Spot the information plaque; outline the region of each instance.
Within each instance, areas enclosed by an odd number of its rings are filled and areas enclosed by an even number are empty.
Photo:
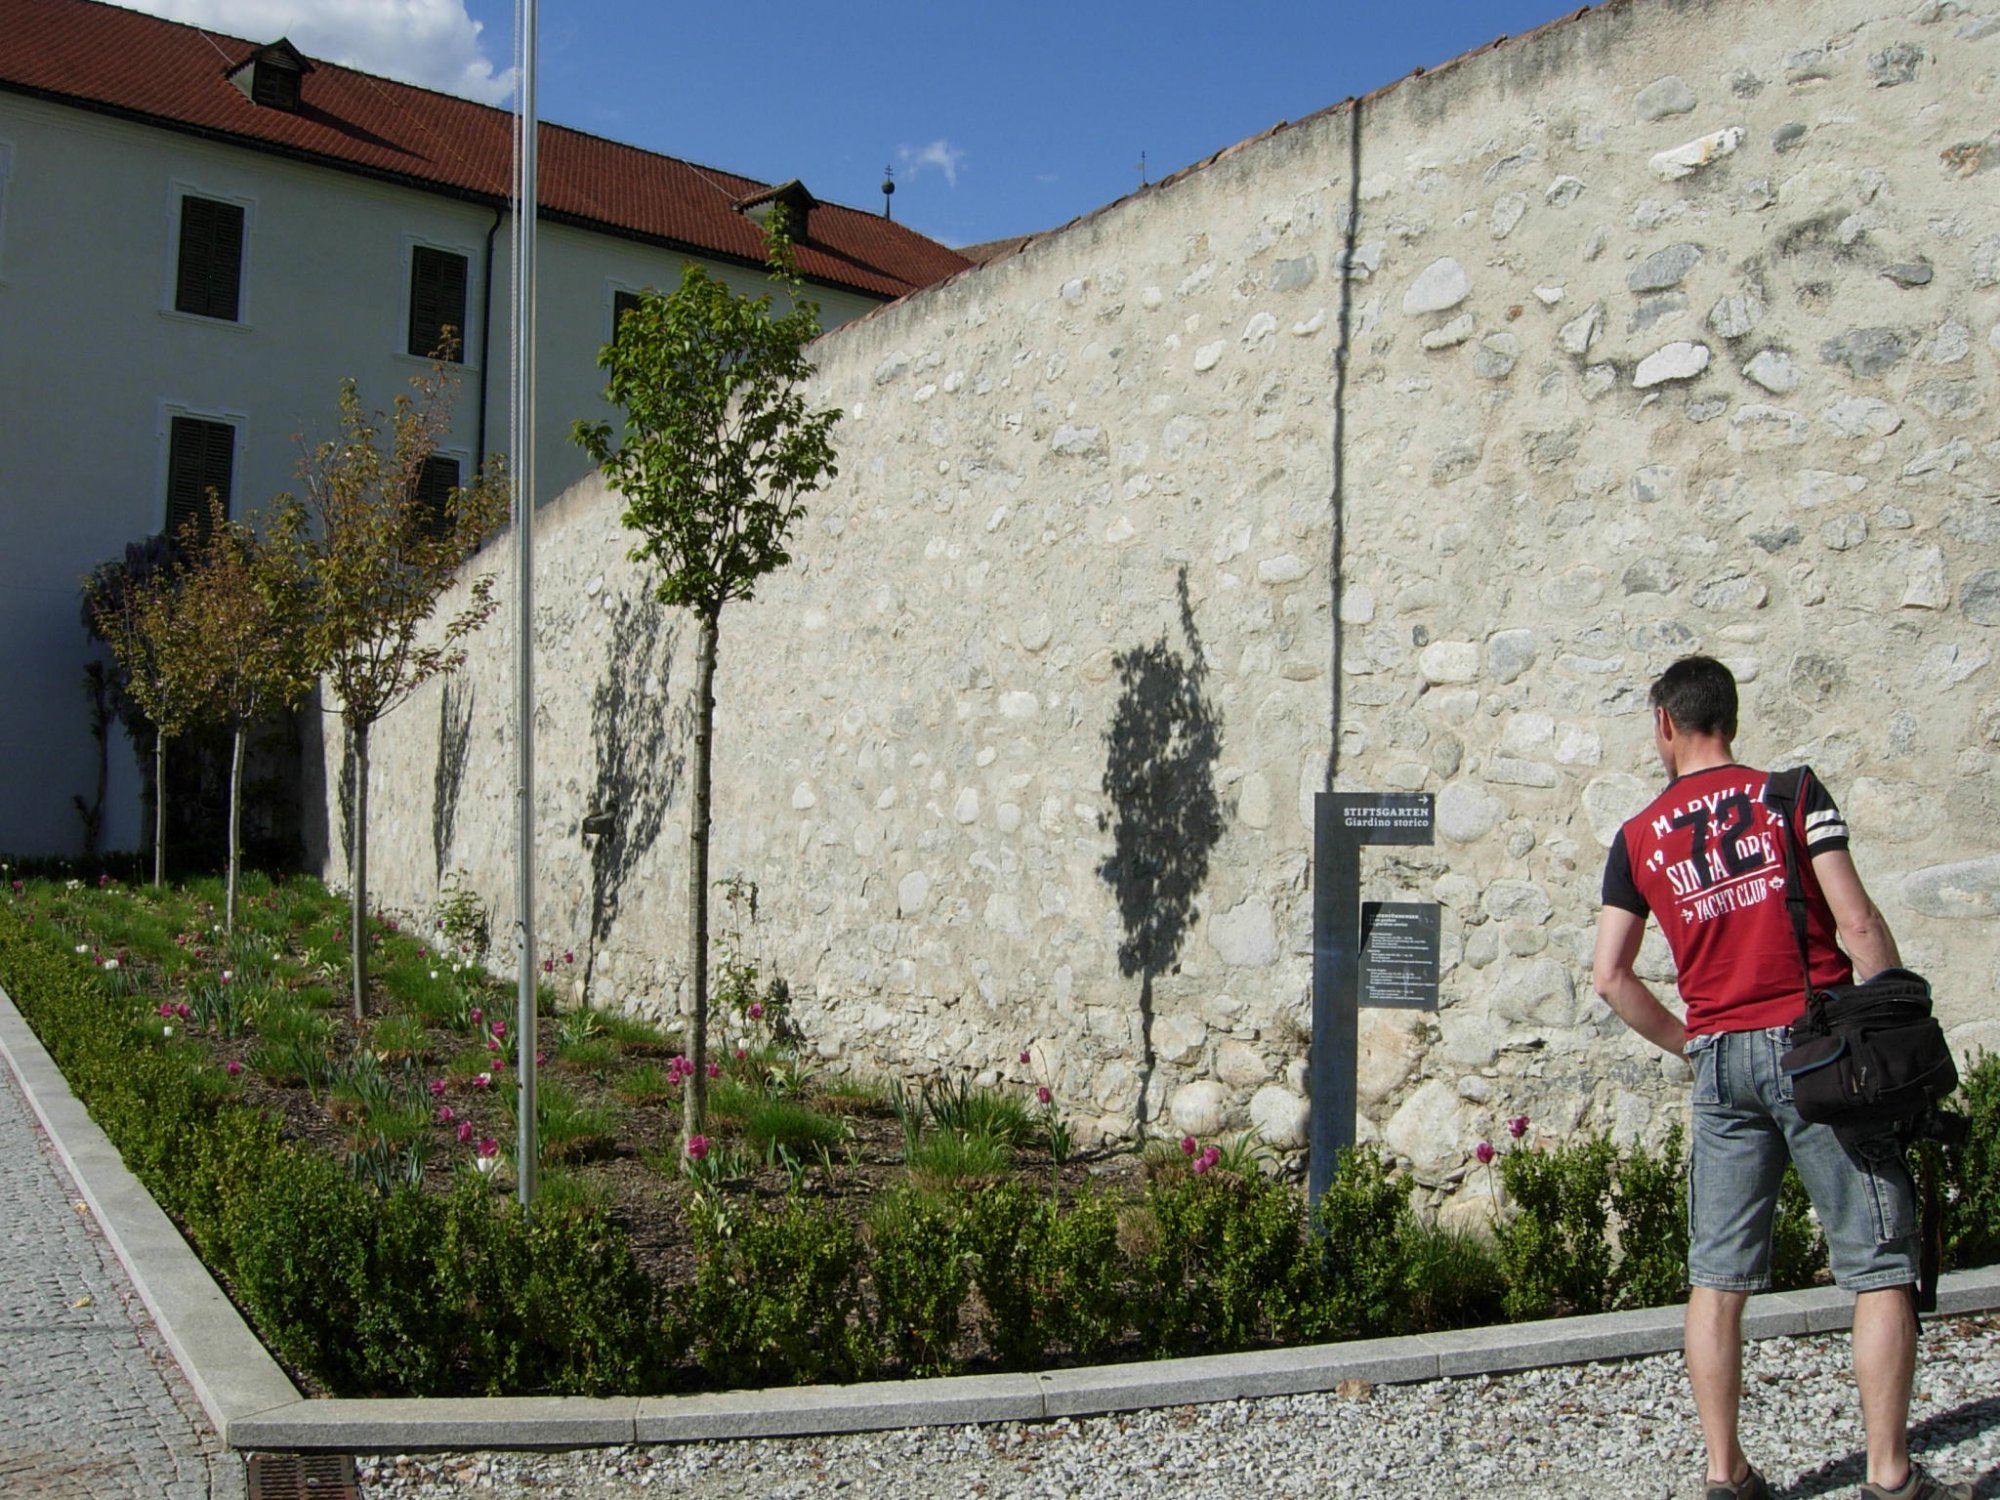
[[[1360,956],[1360,1006],[1369,1007],[1436,1010],[1439,996],[1440,906],[1435,903],[1363,902]]]

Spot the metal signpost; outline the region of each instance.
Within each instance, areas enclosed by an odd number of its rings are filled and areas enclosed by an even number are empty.
[[[1429,845],[1433,842],[1434,802],[1429,793],[1319,793],[1315,797],[1313,1010],[1309,1077],[1311,1124],[1308,1182],[1310,1200],[1315,1204],[1332,1180],[1341,1151],[1354,1145],[1357,1098],[1358,1011],[1362,1005],[1436,1009],[1438,990],[1439,915],[1436,903],[1370,903],[1365,910],[1360,900],[1360,848],[1367,844]]]

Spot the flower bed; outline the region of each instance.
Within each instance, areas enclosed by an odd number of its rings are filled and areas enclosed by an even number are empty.
[[[185,1231],[278,1355],[314,1388],[341,1394],[633,1393],[1166,1355],[1446,1327],[1669,1300],[1678,1294],[1685,1232],[1677,1148],[1619,1155],[1603,1140],[1533,1150],[1522,1118],[1505,1148],[1481,1153],[1514,1205],[1491,1244],[1418,1222],[1403,1184],[1369,1151],[1350,1155],[1310,1226],[1297,1188],[1265,1177],[1244,1145],[1172,1143],[1141,1157],[1074,1160],[1049,1097],[1023,1082],[1018,1097],[951,1083],[919,1091],[810,1079],[784,1041],[782,995],[740,964],[719,987],[741,1024],[712,1080],[716,1128],[678,1150],[678,1096],[687,1068],[670,1037],[618,1017],[546,1018],[541,1086],[544,1193],[528,1219],[510,1201],[514,1039],[500,1013],[510,998],[434,934],[371,933],[380,993],[366,1027],[345,1018],[337,1000],[343,908],[314,882],[252,883],[234,936],[216,933],[205,887],[159,893],[112,884],[12,883],[0,908],[0,978],[130,1165]],[[2000,1246],[2000,1065],[1985,1059],[1968,1080],[1974,1139],[1936,1162],[1946,1179],[1953,1259],[1980,1264]],[[1817,1238],[1800,1199],[1781,1216],[1780,1266],[1792,1285],[1816,1275]]]

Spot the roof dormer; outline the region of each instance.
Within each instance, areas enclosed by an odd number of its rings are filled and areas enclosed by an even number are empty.
[[[258,48],[249,57],[225,70],[225,76],[256,105],[291,112],[300,109],[303,76],[313,70],[312,64],[284,37],[274,43]]]
[[[789,238],[796,243],[808,239],[808,220],[811,211],[819,202],[798,179],[793,180],[738,200],[735,204],[736,209],[762,227],[767,227],[773,208],[784,208]]]

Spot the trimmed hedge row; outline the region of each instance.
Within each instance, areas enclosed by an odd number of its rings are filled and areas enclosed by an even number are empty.
[[[1136,1203],[1086,1195],[1062,1203],[1015,1180],[952,1196],[902,1188],[881,1196],[860,1226],[794,1198],[773,1211],[690,1195],[699,1264],[690,1284],[670,1291],[647,1276],[622,1230],[599,1211],[523,1215],[476,1176],[446,1197],[404,1188],[381,1198],[329,1157],[281,1139],[275,1123],[246,1109],[199,1049],[175,1044],[144,1023],[142,999],[114,995],[52,929],[0,906],[0,978],[131,1169],[186,1230],[279,1358],[336,1394],[646,1394],[703,1382],[726,1386],[849,1380],[884,1371],[950,1373],[971,1316],[992,1359],[1007,1369],[1136,1353],[1155,1356],[1452,1327],[1666,1301],[1681,1294],[1686,1231],[1679,1142],[1621,1157],[1603,1139],[1504,1155],[1497,1165],[1518,1211],[1492,1244],[1421,1223],[1409,1208],[1409,1187],[1368,1150],[1348,1156],[1310,1224],[1297,1190],[1253,1175],[1166,1165]],[[1951,1262],[1974,1265],[2000,1253],[2000,1058],[1970,1069],[1971,1142],[1931,1158],[1945,1176]],[[1790,1194],[1781,1213],[1780,1284],[1805,1285],[1822,1262],[1801,1196]]]

